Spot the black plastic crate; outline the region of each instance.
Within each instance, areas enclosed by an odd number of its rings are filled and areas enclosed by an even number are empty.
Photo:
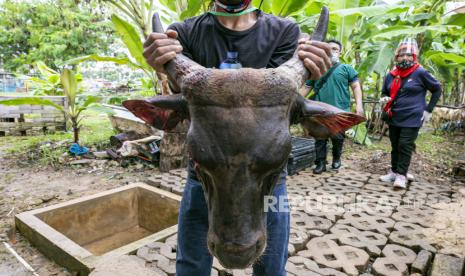
[[[288,161],[288,175],[292,175],[296,173],[312,166],[316,158],[315,153],[315,140],[313,139],[297,137],[292,137],[292,149]]]

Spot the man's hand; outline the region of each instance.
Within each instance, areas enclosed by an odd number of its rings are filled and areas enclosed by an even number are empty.
[[[298,50],[298,54],[300,58],[304,63],[305,67],[308,69],[311,74],[310,79],[313,80],[317,80],[321,78],[327,71],[332,65],[330,57],[332,55],[330,46],[326,43],[317,41],[313,41],[304,38],[299,40]]]
[[[176,54],[182,52],[183,49],[179,41],[176,39],[178,35],[176,31],[168,30],[164,34],[156,33],[151,33],[147,38],[143,45],[144,49],[143,54],[148,64],[154,68],[158,73],[165,73],[164,68],[164,64],[176,57]]]
[[[365,111],[364,113],[363,105],[356,105],[356,114],[361,116],[365,116]]]

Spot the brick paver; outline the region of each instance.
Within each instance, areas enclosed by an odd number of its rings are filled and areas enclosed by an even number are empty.
[[[423,249],[432,252],[436,252],[436,248],[431,243],[428,239],[428,237],[434,234],[437,230],[430,228],[425,228],[415,224],[404,222],[397,222],[394,226],[395,231],[392,232],[389,237],[390,242],[404,246],[412,249],[417,252]]]
[[[409,270],[408,265],[414,262],[416,258],[415,252],[405,247],[400,246],[391,244],[385,246],[382,252],[383,257],[377,258],[373,264],[373,269],[378,275],[389,276],[399,276],[408,275]]]
[[[339,224],[335,224],[330,230],[331,234],[324,236],[330,239],[337,240],[340,244],[353,246],[358,248],[365,249],[370,255],[374,256],[378,256],[381,252],[381,248],[387,243],[387,239],[384,235],[370,231],[361,231],[353,227],[347,225]]]
[[[360,230],[369,231],[374,231],[383,234],[388,235],[393,227],[395,223],[395,221],[391,219],[386,217],[376,216],[369,215],[365,213],[345,213],[343,219],[337,221],[337,223],[350,225]]]
[[[315,260],[317,263],[327,267],[342,271],[350,275],[359,275],[359,271],[363,271],[367,267],[369,256],[365,251],[351,246],[340,246],[333,240],[323,237],[319,237],[317,238],[313,238],[306,246],[308,250],[298,252],[298,255]]]
[[[287,275],[390,275],[423,275],[432,269],[434,256],[438,245],[430,243],[428,237],[440,229],[434,229],[434,215],[438,208],[447,203],[456,202],[463,198],[463,194],[451,189],[451,185],[435,185],[418,179],[410,183],[407,190],[394,190],[391,183],[380,182],[377,175],[345,169],[338,172],[331,171],[315,176],[309,169],[287,178],[287,189],[292,206],[289,245],[289,257],[286,267]],[[145,260],[147,266],[161,275],[174,275],[176,244],[176,234],[162,243],[154,243],[138,250],[136,256]],[[153,176],[149,180],[150,184],[181,195],[186,182],[187,170],[181,169]],[[230,270],[223,268],[215,258],[211,275],[251,275],[253,270]],[[438,264],[435,270],[439,271]]]

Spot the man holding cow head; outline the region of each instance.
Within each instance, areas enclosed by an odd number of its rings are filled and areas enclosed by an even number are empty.
[[[299,40],[299,27],[293,22],[267,14],[252,6],[251,0],[216,0],[208,13],[171,25],[165,34],[152,33],[144,43],[144,55],[148,63],[159,72],[164,72],[164,64],[175,58],[177,53],[181,53],[203,66],[208,68],[231,69],[244,67],[255,68],[276,68],[292,57],[297,47],[299,47],[299,56],[311,74],[312,79],[319,79],[331,66],[331,51],[328,44],[304,39]],[[177,275],[210,275],[213,258],[207,247],[207,234],[209,221],[207,204],[202,186],[197,175],[194,162],[190,162],[188,169],[188,178],[180,208],[178,228],[178,241],[176,271]],[[289,212],[285,211],[267,213],[267,233],[265,254],[253,265],[254,275],[285,275],[289,234]],[[286,171],[281,172],[272,194],[276,197],[287,197],[285,184]],[[223,258],[243,267],[247,256],[241,258],[240,254]],[[241,250],[248,253],[245,246],[234,244],[221,246],[228,246],[236,251]],[[174,93],[180,92],[173,80],[171,86]]]

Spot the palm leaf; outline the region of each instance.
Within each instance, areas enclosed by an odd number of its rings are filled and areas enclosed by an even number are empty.
[[[50,100],[45,99],[38,97],[20,97],[22,98],[18,98],[5,100],[0,101],[0,105],[12,106],[25,105],[37,105],[48,106],[52,106],[61,111],[64,112],[64,110],[63,106],[61,106]]]

